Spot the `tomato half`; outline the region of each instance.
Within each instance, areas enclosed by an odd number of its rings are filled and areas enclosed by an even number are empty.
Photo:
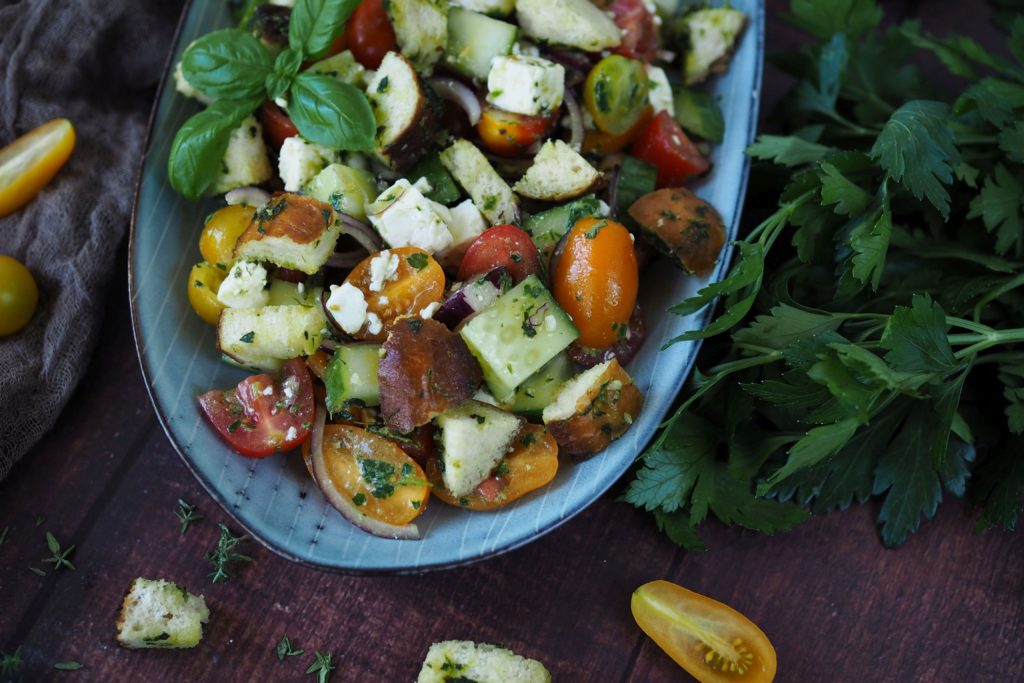
[[[512,452],[505,457],[492,476],[482,482],[470,495],[458,498],[450,494],[444,487],[438,458],[430,458],[427,462],[427,473],[434,486],[434,495],[445,503],[474,510],[492,510],[507,504],[547,484],[554,479],[558,468],[558,446],[553,436],[541,425],[526,424],[514,442]]]
[[[505,111],[485,105],[477,126],[477,131],[486,147],[496,154],[511,157],[522,155],[530,146],[544,139],[557,119],[557,114],[546,116],[529,116]]]
[[[275,150],[279,150],[287,138],[298,135],[298,130],[286,112],[274,102],[268,100],[263,103],[258,111],[259,117],[264,130],[264,136]]]
[[[431,303],[440,302],[444,292],[445,277],[442,269],[436,260],[425,251],[416,247],[410,246],[381,251],[365,259],[352,270],[344,281],[361,290],[367,303],[367,313],[376,315],[383,325],[378,332],[371,332],[368,324],[352,336],[361,340],[382,341],[387,338],[387,326],[401,315],[416,315]],[[397,268],[392,276],[383,280],[378,290],[373,289],[372,265],[374,258],[395,256],[397,260]]]
[[[593,152],[599,154],[609,154],[619,152],[632,142],[647,125],[653,116],[653,109],[649,104],[643,111],[632,127],[622,133],[616,134],[607,133],[600,130],[585,130],[581,153],[586,154]]]
[[[701,683],[770,683],[775,677],[777,666],[776,653],[766,635],[743,614],[722,603],[663,580],[658,580],[643,585],[634,592],[631,601],[632,614],[640,628],[650,637],[674,660]]]
[[[190,303],[195,311],[203,320],[212,325],[218,324],[220,315],[224,307],[217,297],[218,290],[225,277],[225,272],[204,261],[194,265],[189,274],[188,287],[188,295]]]
[[[234,389],[209,391],[198,397],[201,408],[221,437],[232,449],[245,456],[258,458],[294,448],[308,439],[314,418],[313,384],[307,367],[301,359],[292,359],[284,365],[280,380],[268,374],[253,375],[243,380]]]
[[[325,425],[323,447],[326,472],[332,486],[355,505],[360,512],[385,523],[404,526],[421,514],[429,498],[430,488],[423,469],[392,441],[361,428],[344,424]]]
[[[613,52],[634,59],[640,59],[651,63],[657,55],[659,34],[655,18],[643,0],[615,0],[606,8],[622,31],[622,39],[620,45]]]
[[[537,247],[526,232],[512,225],[504,224],[491,227],[476,238],[470,245],[462,261],[459,271],[460,280],[465,281],[503,266],[508,270],[516,284],[528,276],[540,272],[540,257]]]
[[[387,52],[397,49],[397,39],[385,9],[383,0],[363,0],[356,8],[348,21],[345,34],[348,47],[357,61],[368,69],[377,69]]]
[[[637,298],[638,286],[638,269],[631,233],[621,224],[607,219],[583,218],[578,221],[567,235],[564,249],[552,272],[552,291],[557,301],[573,321],[580,333],[579,345],[600,350],[617,343],[627,330]]]
[[[34,278],[25,266],[12,257],[0,254],[0,336],[12,334],[23,328],[30,320],[36,308],[38,297],[38,289]]]
[[[199,240],[199,247],[204,259],[211,265],[220,269],[225,276],[234,260],[234,249],[239,237],[249,227],[255,213],[253,208],[239,205],[228,205],[210,215],[205,224]]]
[[[642,115],[648,104],[648,94],[649,84],[646,68],[642,62],[619,55],[609,55],[597,63],[588,74],[583,89],[584,105],[592,117],[597,128],[604,132],[617,135],[627,132]]]
[[[643,129],[630,148],[630,154],[657,167],[657,188],[678,187],[691,178],[702,174],[708,170],[710,164],[696,148],[676,121],[666,111],[662,111]]]
[[[36,128],[0,149],[0,217],[5,216],[31,201],[53,178],[71,155],[76,141],[75,130],[68,119],[55,119]]]

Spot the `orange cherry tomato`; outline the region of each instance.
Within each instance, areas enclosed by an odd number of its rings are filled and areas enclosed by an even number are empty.
[[[386,11],[383,0],[363,0],[356,8],[348,21],[345,34],[348,47],[357,61],[368,69],[377,69],[387,52],[395,50],[397,46],[396,36]]]
[[[387,325],[403,315],[416,315],[431,303],[440,302],[444,292],[445,278],[443,270],[436,260],[424,250],[410,246],[381,251],[363,260],[346,278],[346,282],[361,290],[367,303],[367,312],[377,315],[383,324],[379,332],[371,333],[366,325],[353,336],[361,340],[384,341],[387,336]],[[381,255],[396,255],[398,266],[394,276],[382,282],[379,292],[372,290],[371,261]]]
[[[531,116],[512,113],[485,105],[476,128],[485,146],[495,154],[511,157],[522,155],[530,146],[542,140],[551,129],[557,119],[557,114],[545,116]]]
[[[579,345],[594,348],[605,348],[615,343],[626,329],[636,302],[638,289],[638,268],[631,232],[621,224],[611,220],[596,218],[583,218],[576,223],[568,235],[562,255],[558,260],[552,277],[553,293],[557,301],[570,317],[580,332]]]
[[[498,508],[548,484],[555,477],[558,467],[558,448],[554,437],[541,425],[526,424],[514,442],[512,452],[506,456],[493,475],[480,484],[472,494],[461,498],[454,497],[444,488],[438,458],[430,458],[427,462],[427,473],[434,485],[433,493],[437,498],[450,505],[477,510],[490,510]]]
[[[582,144],[582,153],[610,154],[621,151],[634,140],[650,121],[653,116],[653,109],[649,104],[632,127],[623,133],[617,134],[608,133],[598,130],[586,130]]]
[[[675,120],[666,111],[662,111],[642,130],[631,146],[630,154],[657,167],[657,188],[678,187],[694,176],[702,174],[708,170],[709,163],[689,139]]]
[[[76,138],[73,126],[67,119],[55,119],[36,128],[0,150],[0,217],[8,215],[29,202],[47,185],[68,159],[75,145]]]
[[[350,499],[361,512],[377,520],[394,525],[405,525],[415,519],[424,509],[431,492],[424,470],[392,441],[361,428],[344,424],[331,424],[324,427],[323,448],[324,460],[329,483],[342,495]]]
[[[631,601],[632,614],[640,628],[650,637],[674,660],[701,683],[770,683],[775,677],[777,666],[776,651],[761,629],[741,613],[722,603],[663,580],[646,583],[634,592]]]

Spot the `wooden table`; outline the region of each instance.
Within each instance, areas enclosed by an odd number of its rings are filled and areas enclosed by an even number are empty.
[[[755,620],[771,638],[779,654],[779,681],[1024,681],[1024,536],[999,532],[971,535],[972,520],[963,503],[946,501],[935,518],[898,550],[883,550],[874,525],[875,503],[809,521],[788,535],[771,538],[708,523],[709,553],[683,553],[657,533],[650,517],[614,500],[615,489],[570,523],[522,549],[475,566],[425,576],[361,578],[327,574],[294,565],[248,541],[245,548],[254,558],[228,584],[210,584],[203,555],[214,547],[223,513],[188,473],[157,424],[132,347],[123,265],[107,295],[109,306],[103,336],[84,381],[54,429],[0,487],[0,532],[10,527],[0,551],[0,651],[21,647],[23,681],[300,681],[315,649],[334,654],[335,681],[413,681],[430,642],[454,638],[496,642],[545,662],[557,681],[677,681],[689,678],[636,628],[628,611],[631,590],[650,579],[667,578],[731,604]],[[193,651],[123,651],[114,644],[114,623],[124,590],[139,576],[175,580],[206,596],[212,615],[203,643]],[[897,14],[918,13],[936,29],[990,30],[972,3],[898,3]],[[46,530],[76,548],[72,558],[78,569],[38,576],[28,567],[44,567]],[[182,536],[174,514],[178,497],[194,503],[206,517]],[[279,663],[273,650],[283,634],[308,653]],[[769,25],[769,46],[782,47],[794,34],[774,19]],[[81,661],[85,668],[71,674],[53,670],[53,663],[67,660]],[[778,97],[784,83],[769,79],[765,96]]]

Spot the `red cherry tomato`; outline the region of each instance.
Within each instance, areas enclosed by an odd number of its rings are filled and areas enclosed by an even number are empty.
[[[487,273],[496,268],[505,266],[514,280],[517,284],[529,275],[540,273],[540,257],[537,248],[527,233],[512,225],[504,224],[492,227],[485,231],[472,242],[466,252],[459,270],[459,278],[464,281]]]
[[[615,23],[622,29],[622,39],[620,44],[613,52],[632,58],[650,62],[654,60],[657,54],[659,34],[654,16],[647,8],[643,0],[615,0],[605,9],[613,15]]]
[[[298,134],[297,128],[286,113],[276,103],[268,100],[262,104],[258,112],[267,141],[278,151],[285,140]]]
[[[657,167],[657,188],[678,187],[694,176],[702,174],[708,170],[710,164],[696,148],[673,118],[666,112],[662,110],[639,135],[630,148],[632,155]]]
[[[357,7],[348,21],[345,34],[348,47],[358,62],[368,69],[377,69],[387,52],[395,50],[397,46],[397,40],[382,0],[363,0]]]
[[[530,116],[513,113],[491,107],[485,105],[477,126],[477,130],[485,146],[496,154],[511,157],[522,155],[527,148],[543,139],[557,120],[557,114],[549,116]]]
[[[198,396],[201,408],[221,437],[232,449],[245,456],[259,458],[297,447],[309,438],[311,425],[314,419],[313,384],[308,370],[302,359],[292,359],[284,365],[281,380],[266,374],[253,375],[240,382],[235,389],[210,391]]]

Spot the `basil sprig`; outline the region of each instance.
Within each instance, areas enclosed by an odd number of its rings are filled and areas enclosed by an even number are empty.
[[[305,61],[321,58],[340,35],[359,0],[298,0],[290,16],[289,47],[274,58],[262,43],[244,29],[228,29],[212,32],[194,42],[185,52],[182,59],[182,72],[189,85],[217,100],[205,110],[189,118],[178,131],[172,144],[168,168],[170,183],[180,194],[196,200],[216,181],[232,132],[266,99],[286,98],[293,122],[304,138],[331,148],[352,151],[366,151],[374,148],[375,119],[365,94],[357,88],[327,76],[298,72]]]

